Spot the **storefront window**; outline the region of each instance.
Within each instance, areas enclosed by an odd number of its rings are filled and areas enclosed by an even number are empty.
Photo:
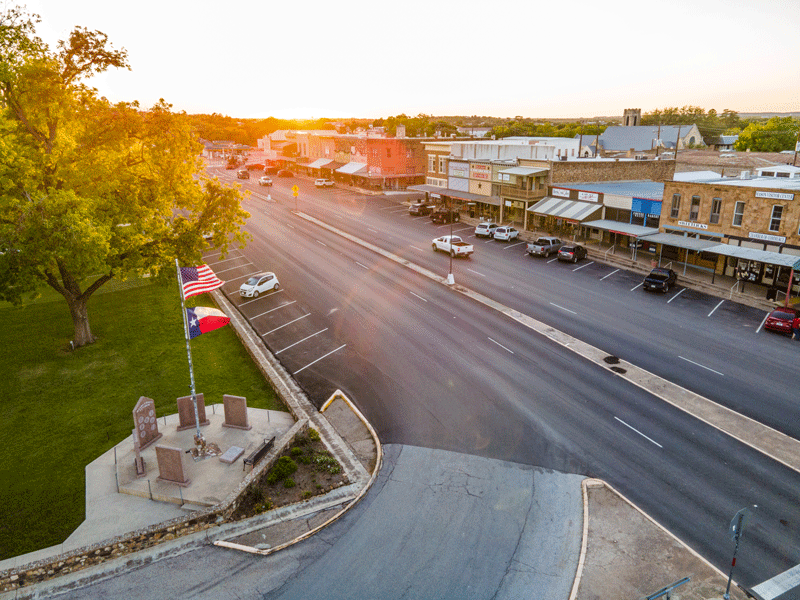
[[[709,224],[718,224],[720,219],[721,203],[721,198],[713,198],[712,203],[711,212],[709,220]]]

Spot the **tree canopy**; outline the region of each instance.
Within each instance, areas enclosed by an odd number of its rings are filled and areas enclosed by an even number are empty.
[[[794,150],[800,128],[800,120],[790,117],[773,117],[763,123],[749,123],[740,134],[735,146],[736,150],[744,151],[777,152],[785,150]]]
[[[75,346],[93,342],[86,303],[94,292],[113,278],[153,275],[174,267],[175,257],[185,264],[197,264],[206,243],[202,234],[211,234],[213,243],[226,252],[229,243],[247,240],[240,227],[249,215],[241,208],[239,191],[202,176],[201,148],[186,114],[174,113],[164,100],[145,110],[135,102],[111,103],[83,81],[110,68],[128,68],[126,50],[114,50],[103,33],[78,27],[53,52],[34,34],[38,16],[12,9],[0,14],[0,299],[16,303],[44,282],[66,298],[75,327]]]

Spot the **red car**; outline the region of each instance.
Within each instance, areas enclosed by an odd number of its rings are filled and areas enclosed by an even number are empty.
[[[778,307],[769,314],[764,325],[765,328],[776,332],[792,334],[792,321],[797,316],[797,312],[795,309],[786,307]]]

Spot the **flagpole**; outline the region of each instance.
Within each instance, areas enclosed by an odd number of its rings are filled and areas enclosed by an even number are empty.
[[[175,259],[176,267],[176,272],[179,286],[183,319],[190,378],[190,386],[192,402],[193,402],[196,430],[195,442],[200,446],[203,439],[200,429],[198,408],[197,403],[194,377],[190,343],[190,338],[188,320],[185,305],[185,301],[183,289],[183,282],[181,277],[178,259]]]

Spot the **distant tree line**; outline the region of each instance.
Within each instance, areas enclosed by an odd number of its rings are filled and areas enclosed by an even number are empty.
[[[415,117],[409,117],[403,113],[399,115],[376,119],[372,123],[372,127],[383,127],[385,132],[391,136],[395,136],[399,124],[405,126],[405,135],[408,137],[432,137],[437,134],[447,137],[458,133],[457,125],[450,121],[443,118],[436,120],[431,115],[419,114]]]

